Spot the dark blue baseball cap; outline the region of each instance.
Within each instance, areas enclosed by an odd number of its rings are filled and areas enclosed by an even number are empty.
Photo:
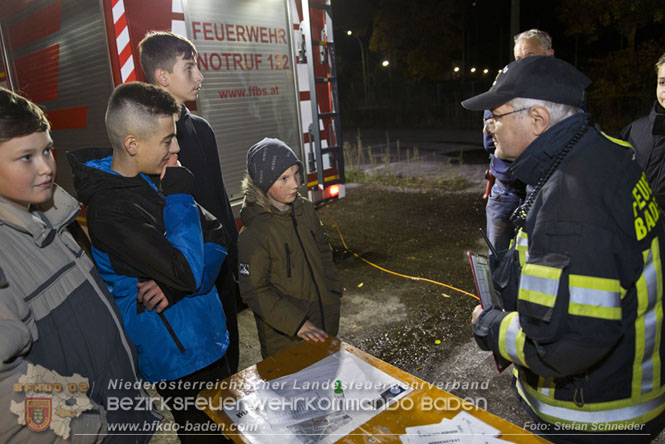
[[[469,110],[479,110],[493,109],[518,97],[544,100],[552,102],[580,107],[584,107],[586,99],[585,89],[591,84],[591,80],[569,63],[551,56],[531,56],[513,62],[506,66],[496,78],[491,88],[486,92],[462,101],[462,106]]]

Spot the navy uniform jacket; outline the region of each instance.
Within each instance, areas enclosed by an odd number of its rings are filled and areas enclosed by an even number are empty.
[[[641,424],[653,419],[665,409],[663,281],[662,253],[665,234],[653,193],[628,144],[611,139],[587,124],[588,115],[578,114],[556,124],[535,140],[513,164],[510,171],[525,184],[535,185],[546,172],[571,138],[582,128],[587,129],[538,194],[513,246],[514,271],[518,278],[502,289],[502,298],[516,308],[511,311],[485,310],[473,328],[478,344],[515,363],[518,394],[540,418],[551,423],[571,422],[584,430],[596,423]]]

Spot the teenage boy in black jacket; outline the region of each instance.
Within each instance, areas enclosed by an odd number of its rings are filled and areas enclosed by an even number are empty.
[[[223,225],[227,239],[228,256],[216,281],[216,286],[223,305],[230,341],[227,357],[232,372],[237,372],[239,353],[239,339],[237,322],[236,301],[239,293],[237,281],[238,256],[237,251],[238,234],[233,214],[224,184],[219,159],[218,149],[213,129],[205,119],[191,114],[184,103],[196,100],[204,78],[197,66],[196,61],[197,50],[191,42],[185,38],[169,32],[149,32],[139,44],[141,65],[147,81],[171,93],[182,109],[177,124],[177,139],[180,146],[179,161],[193,173],[196,179],[194,198],[202,206],[213,214]]]

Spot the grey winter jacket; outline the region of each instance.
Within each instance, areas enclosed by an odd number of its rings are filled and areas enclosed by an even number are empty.
[[[48,383],[77,374],[89,381],[82,389],[92,404],[91,408],[71,417],[68,442],[99,442],[103,437],[98,435],[113,431],[113,424],[141,424],[158,422],[162,417],[150,411],[122,411],[108,399],[129,397],[134,402],[142,393],[135,384],[137,380],[135,350],[124,333],[117,307],[91,262],[66,228],[75,218],[79,211],[78,202],[57,186],[51,203],[28,214],[0,196],[0,265],[6,281],[0,283],[0,408],[0,443],[41,443],[62,442],[64,433],[57,435],[51,426],[42,431],[34,431],[25,425],[24,419],[10,410],[10,406],[27,408],[30,398],[56,393],[54,388],[49,394],[44,386],[41,392],[24,384],[41,382]],[[50,416],[52,425],[59,421],[67,421],[66,406],[53,399],[50,413],[45,411],[44,416]],[[105,442],[148,442],[150,435],[108,436]],[[42,382],[25,374],[39,366],[50,372]],[[131,384],[130,388],[117,388],[118,383]],[[69,394],[69,387],[64,385],[61,392]]]

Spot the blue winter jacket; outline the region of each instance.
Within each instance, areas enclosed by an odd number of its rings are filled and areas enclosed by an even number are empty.
[[[195,202],[191,194],[195,180],[186,168],[168,168],[163,180],[142,174],[124,178],[111,170],[111,150],[91,148],[68,153],[74,174],[74,181],[79,200],[86,205],[88,227],[93,247],[93,255],[100,273],[115,298],[122,315],[125,329],[137,348],[139,370],[147,381],[174,380],[190,374],[209,365],[223,356],[229,343],[224,314],[214,283],[226,255],[224,231],[218,220]],[[137,283],[154,279],[170,302],[162,314],[147,310],[137,302]]]

